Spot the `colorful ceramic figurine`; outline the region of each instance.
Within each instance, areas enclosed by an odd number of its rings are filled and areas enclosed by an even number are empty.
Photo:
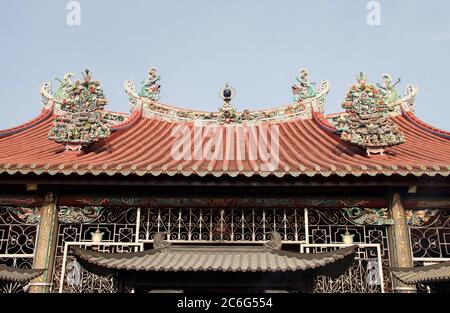
[[[309,82],[308,74],[308,70],[304,68],[302,68],[301,70],[300,68],[298,75],[296,79],[298,83],[292,86],[292,91],[294,95],[294,102],[298,102],[304,99],[313,97],[316,95],[316,91],[314,87],[313,88],[314,83]]]
[[[141,91],[139,92],[139,96],[150,98],[151,100],[158,101],[160,100],[160,87],[161,87],[159,83],[160,79],[160,75],[158,74],[158,70],[154,67],[153,67],[149,69],[148,76],[147,80],[142,81]]]

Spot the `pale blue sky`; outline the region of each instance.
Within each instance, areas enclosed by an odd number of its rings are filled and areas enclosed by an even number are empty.
[[[162,76],[162,101],[180,107],[215,110],[221,103],[217,92],[228,80],[238,93],[233,102],[238,109],[261,109],[289,103],[292,98],[290,88],[299,67],[308,67],[311,80],[329,79],[332,88],[325,107],[328,113],[339,111],[347,89],[359,71],[367,73],[371,81],[378,82],[384,72],[392,73],[393,78],[402,77],[401,92],[406,83],[418,84],[420,91],[417,101],[417,115],[428,123],[449,130],[450,103],[448,99],[450,64],[450,1],[446,0],[381,0],[381,26],[369,26],[366,22],[368,0],[267,1],[263,0],[198,0],[132,1],[81,0],[81,26],[70,26],[66,24],[67,0],[1,0],[0,19],[0,129],[8,128],[33,118],[40,112],[39,86],[42,82],[70,71],[78,74],[88,67],[101,82],[111,110],[128,111],[129,107],[123,88],[124,79],[144,80],[148,67],[157,66]]]

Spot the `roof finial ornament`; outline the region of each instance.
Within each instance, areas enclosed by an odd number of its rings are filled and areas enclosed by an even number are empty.
[[[361,72],[357,79],[357,83],[353,84],[348,92],[345,100],[341,106],[346,110],[347,115],[342,127],[341,139],[366,149],[367,155],[376,154],[383,154],[386,147],[398,145],[405,141],[403,133],[397,127],[393,122],[388,119],[389,115],[389,99],[390,95],[379,90],[375,85],[366,83],[366,76]]]
[[[292,86],[292,90],[294,97],[294,102],[301,102],[302,100],[316,96],[317,92],[313,85],[315,85],[315,83],[309,81],[309,73],[307,69],[305,68],[301,68],[298,73],[297,77],[296,78],[297,84],[296,84]]]
[[[235,94],[235,90],[233,87],[232,88],[228,82],[226,82],[224,87],[220,90],[220,96],[224,101],[227,104],[229,104]]]
[[[64,79],[61,83],[64,87],[60,88],[61,102],[60,108],[63,114],[55,118],[54,124],[49,133],[48,138],[57,142],[65,144],[66,150],[79,151],[83,148],[110,135],[111,131],[104,117],[105,113],[104,108],[107,102],[102,90],[98,81],[92,80],[92,76],[89,70],[83,71],[83,80],[77,80],[74,84],[70,80],[70,73],[66,74]]]
[[[148,72],[148,78],[145,80],[141,82],[141,89],[139,93],[139,96],[145,97],[150,99],[154,101],[159,101],[160,99],[160,89],[161,85],[159,83],[161,78],[156,67],[151,67]]]
[[[280,250],[282,246],[282,239],[281,234],[275,231],[270,233],[270,241],[265,242],[264,245],[265,248],[270,249]]]
[[[222,123],[227,123],[236,122],[239,118],[239,117],[234,108],[230,103],[235,94],[235,88],[231,87],[229,83],[226,83],[224,87],[220,90],[220,94],[219,95],[224,101],[224,102],[221,108],[219,108],[219,113],[217,117],[218,121]]]

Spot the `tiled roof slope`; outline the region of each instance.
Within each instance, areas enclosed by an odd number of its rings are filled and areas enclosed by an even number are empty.
[[[305,254],[253,246],[191,246],[175,245],[167,248],[147,250],[142,252],[126,253],[104,253],[76,247],[72,248],[75,256],[81,260],[94,265],[109,269],[143,271],[198,271],[243,272],[268,272],[303,271],[328,266],[347,257],[354,256],[356,245],[327,253]]]
[[[37,269],[32,269],[16,268],[5,266],[0,264],[0,281],[7,282],[27,282],[41,275],[44,271],[45,270]]]
[[[450,172],[450,139],[447,132],[439,132],[434,128],[427,128],[408,112],[403,112],[391,118],[404,133],[406,140],[404,144],[386,149],[385,155],[368,156],[358,147],[350,145],[340,139],[333,130],[334,126],[319,112],[314,111],[311,118],[282,121],[269,124],[279,126],[279,165],[273,170],[267,170],[261,160],[235,160],[200,159],[176,160],[171,156],[171,150],[178,138],[171,136],[172,130],[181,124],[192,130],[194,126],[193,122],[168,121],[155,117],[146,117],[136,110],[122,124],[114,126],[115,132],[107,139],[97,143],[80,152],[66,151],[64,146],[48,139],[48,134],[53,122],[53,116],[42,115],[38,123],[27,124],[26,129],[19,129],[0,137],[0,173],[15,174],[41,173],[73,175],[95,174],[122,175],[196,175],[233,176],[242,175],[279,176],[290,175],[296,177],[300,175],[314,176],[383,175],[448,176]],[[224,141],[223,150],[235,155],[239,149],[237,139],[232,146]],[[218,125],[219,129],[225,133],[226,126]],[[244,147],[248,150],[250,146],[246,140]]]
[[[392,272],[394,276],[405,284],[409,284],[428,283],[450,281],[450,261],[431,265],[412,268],[393,268]]]

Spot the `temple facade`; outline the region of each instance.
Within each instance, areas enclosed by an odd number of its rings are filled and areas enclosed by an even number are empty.
[[[152,67],[138,89],[132,80],[125,80],[125,91],[129,98],[130,114],[107,111],[107,97],[88,69],[74,82],[72,73],[65,74],[54,92],[49,81],[41,86],[42,111],[36,118],[20,126],[0,131],[0,292],[208,292],[271,291],[332,293],[359,292],[368,293],[448,291],[450,251],[450,133],[427,124],[414,115],[417,87],[409,85],[401,96],[390,75],[384,74],[380,84],[371,84],[362,72],[349,89],[339,113],[324,114],[329,85],[327,81],[311,83],[307,69],[301,69],[292,88],[293,102],[273,109],[237,111],[233,104],[234,88],[227,83],[220,92],[221,102],[217,112],[190,111],[160,102],[160,74]]]

